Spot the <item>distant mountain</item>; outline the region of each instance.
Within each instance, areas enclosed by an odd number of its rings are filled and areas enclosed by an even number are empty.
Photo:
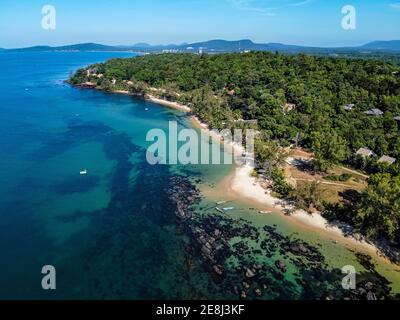
[[[135,47],[151,47],[151,45],[147,43],[141,42],[143,43],[137,43],[134,45],[132,46]]]
[[[9,49],[12,51],[103,51],[122,51],[145,52],[199,52],[199,51],[211,53],[232,52],[257,51],[276,51],[286,53],[303,53],[326,54],[350,53],[367,51],[380,52],[384,51],[393,52],[400,52],[400,40],[388,41],[377,41],[365,44],[366,45],[355,47],[337,47],[331,48],[313,47],[290,45],[279,43],[255,43],[248,39],[232,41],[218,39],[202,42],[164,45],[151,45],[147,43],[138,43],[132,46],[111,46],[93,43],[87,43],[63,46],[56,47],[44,46],[36,46],[27,48],[15,49]]]
[[[186,45],[186,48],[192,48],[195,50],[199,50],[201,49],[209,51],[222,52],[228,52],[253,51],[272,51],[279,50],[277,51],[299,50],[305,47],[273,43],[261,44],[255,43],[248,39],[234,41],[218,40],[214,40],[189,44]]]
[[[393,51],[400,51],[400,40],[393,40],[391,41],[377,41],[369,43],[363,46],[362,47],[362,48],[370,50],[374,50]]]
[[[84,44],[80,44],[61,46],[57,47],[43,46],[37,46],[25,48],[17,49],[9,49],[9,51],[32,51],[36,52],[51,51],[119,51],[124,50],[124,49],[114,46],[110,46],[93,43],[82,43]]]

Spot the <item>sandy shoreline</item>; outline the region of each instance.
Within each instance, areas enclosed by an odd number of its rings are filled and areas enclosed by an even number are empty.
[[[186,113],[192,112],[191,111],[191,110],[188,106],[181,104],[177,102],[173,102],[158,98],[152,95],[147,94],[144,98],[146,100],[158,104],[182,111]],[[115,90],[111,92],[113,93],[127,95],[129,95],[135,97],[139,97],[127,91],[121,90]]]
[[[283,200],[275,198],[257,182],[256,178],[250,176],[253,169],[252,165],[247,165],[236,166],[233,172],[226,179],[224,185],[231,192],[241,198],[255,202],[269,210],[278,214],[292,223],[296,223],[300,227],[304,227],[308,228],[313,232],[317,232],[325,235],[336,242],[347,246],[374,254],[384,259],[389,263],[393,263],[386,256],[377,246],[362,239],[362,237],[345,235],[343,231],[339,227],[331,225],[324,217],[318,213],[311,215],[303,210],[295,210],[289,215],[285,215],[285,210],[290,209],[295,209],[287,205]],[[190,107],[176,102],[172,102],[150,95],[146,95],[145,100],[187,113],[191,112]],[[192,115],[191,118],[193,124],[197,127],[205,131],[215,139],[221,141],[222,136],[209,129],[208,125],[200,121],[197,117]],[[230,142],[229,145],[236,154],[243,154],[245,151],[243,146]],[[135,96],[127,91],[113,91],[114,93]]]
[[[337,226],[330,224],[321,214],[315,213],[312,215],[303,210],[295,210],[283,200],[275,198],[256,181],[256,178],[251,177],[251,173],[253,169],[251,166],[240,166],[235,168],[235,172],[228,177],[225,185],[235,194],[248,200],[254,201],[271,211],[283,215],[285,219],[302,227],[308,228],[312,231],[325,235],[334,241],[366,252],[375,254],[386,260],[387,262],[392,263],[387,257],[376,245],[364,240],[362,236],[357,234],[351,235],[345,235],[342,229]],[[289,215],[284,215],[284,209],[291,209],[295,211]]]
[[[389,263],[393,263],[376,245],[365,240],[363,236],[359,234],[346,235],[342,229],[337,226],[331,224],[319,213],[310,214],[303,210],[299,210],[288,204],[283,200],[276,198],[271,195],[271,190],[264,189],[256,179],[250,175],[255,168],[248,164],[239,166],[236,166],[233,172],[226,179],[224,186],[241,198],[253,201],[265,207],[266,211],[270,211],[278,213],[285,219],[302,227],[308,227],[311,231],[323,234],[336,242],[357,249],[374,254],[384,259]],[[203,123],[196,117],[192,115],[192,122],[197,126],[211,134],[215,139],[220,139],[220,136],[209,130],[208,125]],[[244,151],[244,147],[232,143],[233,151],[242,154]],[[285,210],[289,210],[294,211],[289,215],[285,215]],[[397,265],[399,265],[400,257],[397,252]]]
[[[146,100],[159,104],[172,108],[173,108],[187,113],[192,111],[191,110],[188,106],[175,102],[171,102],[163,99],[160,99],[150,95],[149,94],[147,98],[146,96]]]

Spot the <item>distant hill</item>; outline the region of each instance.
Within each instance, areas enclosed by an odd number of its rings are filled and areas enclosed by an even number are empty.
[[[100,44],[92,43],[82,43],[84,44],[80,44],[61,46],[57,47],[43,46],[37,46],[25,48],[15,49],[9,49],[9,51],[32,51],[36,52],[51,51],[117,51],[126,50],[115,46],[109,46]]]
[[[306,47],[297,46],[274,43],[270,43],[262,44],[255,43],[248,39],[234,41],[218,40],[214,40],[189,44],[186,45],[186,49],[189,48],[193,48],[193,50],[198,50],[203,49],[208,51],[223,52],[237,52],[249,50],[250,51],[276,51],[274,50],[283,51],[288,51],[305,49]]]
[[[384,51],[393,52],[400,52],[400,40],[388,41],[377,41],[365,44],[366,45],[355,47],[334,47],[330,48],[301,46],[278,43],[255,43],[248,39],[232,41],[218,39],[203,42],[162,45],[151,45],[147,43],[139,43],[129,46],[111,46],[93,43],[87,43],[63,46],[56,47],[44,46],[36,46],[27,48],[15,49],[8,49],[11,51],[102,51],[123,51],[146,52],[161,52],[165,51],[178,52],[198,52],[199,50],[210,53],[232,52],[255,51],[276,51],[286,53],[318,53],[323,54],[350,53],[367,51],[380,52]]]
[[[141,42],[143,43],[137,43],[134,45],[132,46],[135,47],[151,47],[151,45],[147,43]]]
[[[363,46],[362,47],[362,48],[371,50],[396,51],[400,51],[400,40],[395,40],[391,41],[377,41],[369,43]]]

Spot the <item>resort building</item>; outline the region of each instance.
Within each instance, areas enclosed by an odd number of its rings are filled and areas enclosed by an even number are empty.
[[[375,108],[376,109],[372,109],[364,112],[365,114],[373,116],[380,116],[384,114],[384,112],[379,109]]]
[[[258,124],[258,120],[248,120],[238,119],[240,120],[236,120],[235,123],[243,123],[249,125],[256,125]]]
[[[297,107],[297,105],[293,103],[285,103],[285,105],[283,107],[283,111],[286,112],[290,112],[296,109]]]
[[[365,158],[368,158],[374,155],[374,152],[371,150],[367,148],[360,148],[356,153],[356,154],[361,156]]]
[[[390,165],[395,163],[396,161],[396,159],[385,155],[381,157],[378,161],[378,163],[385,163],[390,164]]]
[[[348,104],[344,106],[344,110],[349,111],[353,110],[353,109],[355,106],[355,104]]]

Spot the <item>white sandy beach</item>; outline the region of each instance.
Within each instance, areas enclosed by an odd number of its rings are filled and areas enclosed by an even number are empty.
[[[188,106],[175,102],[171,102],[163,99],[157,98],[151,95],[148,95],[147,100],[159,104],[172,108],[185,112],[191,112],[191,110]]]
[[[145,98],[147,100],[155,103],[158,104],[182,111],[186,113],[191,112],[191,109],[187,106],[183,104],[181,104],[177,102],[173,102],[158,98],[152,95],[147,94]],[[122,90],[114,90],[113,93],[127,95],[136,96],[128,91]]]
[[[242,198],[253,201],[263,206],[267,209],[282,215],[284,218],[289,219],[292,223],[296,223],[300,226],[309,228],[311,231],[324,233],[326,236],[339,243],[376,254],[389,261],[379,249],[375,245],[365,241],[361,235],[355,234],[352,236],[345,235],[343,231],[339,227],[331,225],[322,215],[318,213],[310,214],[303,210],[297,210],[283,200],[273,197],[270,192],[262,187],[256,178],[252,177],[253,166],[247,164],[236,167],[234,173],[228,177],[229,180],[227,184],[231,192]],[[172,102],[157,98],[151,95],[147,95],[146,100],[188,113],[191,112],[190,107],[176,102]],[[216,140],[222,141],[221,135],[209,129],[208,125],[200,121],[195,115],[191,117],[193,124],[205,131]],[[234,153],[241,156],[245,151],[243,146],[230,142],[229,145]],[[115,93],[131,95],[128,91],[115,91]],[[289,210],[294,211],[289,215],[285,216],[285,210]]]
[[[246,165],[237,167],[232,175],[229,179],[228,184],[232,192],[249,200],[255,201],[259,204],[264,205],[268,209],[283,215],[286,209],[295,209],[284,201],[271,196],[270,191],[266,191],[251,174],[253,167]],[[356,234],[352,236],[346,236],[343,231],[339,227],[328,224],[330,223],[319,213],[310,214],[303,210],[296,210],[292,213],[284,217],[294,222],[315,231],[324,233],[333,240],[350,246],[359,249],[364,249],[365,251],[372,252],[381,256],[384,256],[376,246],[362,239],[361,235]]]

